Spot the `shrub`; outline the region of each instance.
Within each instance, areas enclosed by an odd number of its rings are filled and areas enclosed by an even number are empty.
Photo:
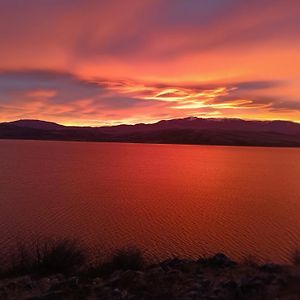
[[[251,255],[248,255],[243,258],[242,264],[248,267],[257,267],[259,266],[259,262],[257,258],[255,256]]]
[[[112,255],[109,260],[105,261],[101,259],[95,261],[90,264],[83,274],[89,277],[107,276],[118,270],[138,270],[142,269],[145,265],[145,261],[144,260],[142,251],[135,247],[127,247],[125,248],[117,249]]]
[[[29,250],[29,246],[22,242],[16,245],[15,249],[12,249],[10,258],[11,262],[11,264],[8,268],[7,272],[12,275],[21,275],[33,272],[34,262],[33,256],[31,251]]]
[[[300,252],[299,250],[295,250],[292,254],[292,260],[293,264],[299,266],[300,264]]]
[[[140,249],[139,249],[135,247],[126,247],[128,248],[124,248],[116,250],[112,257],[111,262],[112,266],[116,269],[129,270],[139,270],[143,268],[145,264],[143,254]]]
[[[9,273],[21,275],[24,274],[32,274],[36,273],[46,275],[58,273],[66,274],[74,271],[80,267],[85,263],[87,257],[86,252],[75,239],[48,239],[41,241],[36,241],[35,244],[30,246],[23,243],[18,245],[17,249],[12,257],[12,265]]]
[[[42,250],[41,255],[40,268],[42,272],[47,273],[69,273],[77,269],[83,265],[86,261],[87,257],[86,252],[80,245],[76,240],[63,239],[61,240],[52,241],[46,245],[47,247]]]

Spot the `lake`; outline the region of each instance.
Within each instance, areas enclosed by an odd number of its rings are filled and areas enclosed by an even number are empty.
[[[0,147],[0,247],[6,248],[17,240],[39,236],[77,237],[92,249],[101,248],[103,256],[113,249],[127,245],[135,245],[143,249],[148,256],[162,259],[172,255],[195,258],[203,254],[209,254],[222,251],[236,259],[249,255],[281,262],[289,259],[291,251],[300,246],[300,148],[282,148],[234,147],[105,143],[27,141],[1,140]]]

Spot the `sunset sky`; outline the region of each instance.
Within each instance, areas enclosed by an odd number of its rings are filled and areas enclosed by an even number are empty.
[[[0,0],[0,122],[21,119],[40,119],[57,122],[62,124],[87,125],[151,122],[159,120],[191,116],[202,117],[235,117],[249,119],[279,119],[300,121],[300,0],[80,0]]]

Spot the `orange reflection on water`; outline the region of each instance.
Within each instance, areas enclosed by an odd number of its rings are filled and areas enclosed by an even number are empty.
[[[222,251],[236,259],[248,254],[276,261],[286,261],[294,248],[300,245],[300,187],[298,183],[300,171],[300,149],[277,148],[197,146],[56,142],[12,141],[0,141],[0,184],[1,196],[0,231],[3,243],[1,247],[5,247],[19,237],[42,235],[72,236],[81,239],[92,248],[101,246],[104,256],[113,248],[134,244],[146,250],[146,254],[151,257],[162,258],[172,255],[191,257]]]

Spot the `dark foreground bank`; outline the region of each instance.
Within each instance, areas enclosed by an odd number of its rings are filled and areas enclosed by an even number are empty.
[[[76,241],[66,240],[49,241],[34,246],[31,250],[23,245],[16,250],[11,257],[11,263],[2,270],[0,285],[0,299],[187,299],[300,299],[300,258],[299,253],[295,253],[291,265],[281,265],[270,263],[258,263],[249,258],[237,263],[221,253],[208,257],[202,257],[196,260],[173,258],[154,264],[145,261],[141,251],[133,247],[115,251],[106,262],[88,260],[87,253]]]

